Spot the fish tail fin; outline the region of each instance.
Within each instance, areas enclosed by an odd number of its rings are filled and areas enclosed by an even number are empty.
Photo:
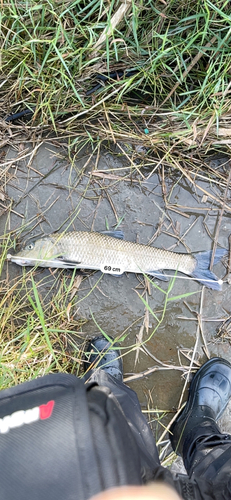
[[[206,251],[202,252],[193,254],[194,259],[195,258],[197,263],[192,275],[195,279],[203,284],[209,288],[220,291],[222,289],[222,285],[223,281],[217,277],[214,273],[209,270],[210,260],[211,262],[212,251]],[[221,260],[223,256],[227,254],[227,249],[220,248],[216,250],[214,258],[214,264],[217,264]]]

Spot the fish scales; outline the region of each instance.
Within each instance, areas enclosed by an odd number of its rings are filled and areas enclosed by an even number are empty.
[[[96,269],[101,269],[102,265],[108,266],[129,272],[135,272],[135,273],[152,271],[162,269],[177,269],[184,273],[189,273],[193,271],[196,263],[194,258],[189,254],[184,254],[171,252],[145,245],[117,239],[100,233],[93,232],[89,233],[82,231],[77,232],[73,231],[62,235],[58,235],[53,238],[55,252],[66,257],[67,260],[79,262],[84,269],[90,267]]]

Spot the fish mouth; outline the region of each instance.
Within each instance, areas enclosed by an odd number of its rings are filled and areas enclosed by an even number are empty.
[[[79,267],[77,263],[69,261],[64,261],[61,259],[57,257],[57,258],[44,259],[34,258],[26,258],[21,256],[15,255],[7,254],[7,260],[22,266],[30,266],[37,267],[35,266],[44,267],[52,267],[68,269],[74,269],[77,267]]]
[[[7,254],[7,260],[22,266],[31,265],[35,265],[30,261],[32,260],[21,258],[23,257],[19,257],[9,254]]]
[[[29,261],[23,260],[21,259],[17,260],[15,259],[11,259],[11,262],[13,262],[22,266],[27,266],[34,265]]]

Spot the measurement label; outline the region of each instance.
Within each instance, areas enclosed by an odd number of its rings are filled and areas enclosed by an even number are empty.
[[[123,274],[124,271],[125,270],[120,267],[115,266],[114,266],[106,263],[102,264],[100,268],[101,272],[108,274],[114,274],[118,275]]]

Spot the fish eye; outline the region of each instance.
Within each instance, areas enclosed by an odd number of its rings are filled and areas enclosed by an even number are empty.
[[[28,250],[30,250],[34,248],[34,243],[31,243],[27,245],[25,249]]]

